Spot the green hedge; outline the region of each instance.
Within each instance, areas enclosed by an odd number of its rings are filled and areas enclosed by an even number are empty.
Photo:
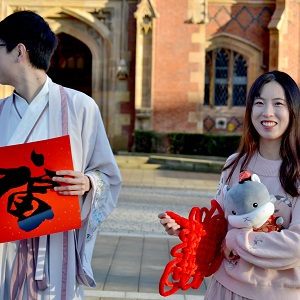
[[[237,150],[241,136],[239,135],[227,135],[205,134],[179,133],[159,133],[152,131],[135,131],[134,136],[134,152],[153,153],[180,154],[189,155],[218,156],[227,157]]]

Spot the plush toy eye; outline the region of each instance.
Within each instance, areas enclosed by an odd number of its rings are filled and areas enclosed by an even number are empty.
[[[256,208],[258,207],[258,203],[253,203],[253,207]]]
[[[236,215],[236,212],[234,211],[231,212],[233,213],[231,214]]]

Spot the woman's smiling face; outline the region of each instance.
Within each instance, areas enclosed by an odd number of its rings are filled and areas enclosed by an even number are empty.
[[[263,86],[260,96],[255,99],[253,103],[251,118],[253,125],[260,136],[260,139],[268,140],[273,141],[277,140],[281,142],[282,137],[287,128],[289,124],[289,112],[288,105],[286,99],[284,90],[280,84],[275,81],[271,81]]]

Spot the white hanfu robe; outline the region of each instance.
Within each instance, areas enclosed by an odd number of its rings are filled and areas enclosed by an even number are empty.
[[[58,233],[45,236],[39,238],[39,249],[38,264],[33,273],[34,280],[41,280],[43,273],[47,284],[47,289],[37,291],[37,299],[41,300],[56,299],[84,299],[83,284],[93,287],[95,286],[91,265],[92,254],[98,228],[101,223],[111,212],[116,205],[121,186],[121,177],[107,138],[98,107],[93,99],[82,93],[68,88],[63,88],[66,97],[67,127],[67,132],[70,136],[73,163],[75,171],[81,171],[91,179],[91,189],[86,195],[78,197],[81,208],[82,228],[78,230],[72,230],[65,233]],[[0,119],[0,146],[11,145],[57,137],[63,135],[62,121],[64,117],[61,103],[62,96],[61,87],[53,82],[48,76],[46,82],[39,94],[34,98],[30,105],[23,99],[15,93],[1,102]],[[18,249],[20,241],[0,244],[0,299],[10,300],[10,291]],[[30,287],[26,278],[23,300],[28,299]],[[68,255],[63,255],[66,248]]]

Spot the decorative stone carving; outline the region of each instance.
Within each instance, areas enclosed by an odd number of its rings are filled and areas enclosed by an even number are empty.
[[[207,0],[189,0],[188,3],[188,23],[197,24],[203,24],[207,23]]]
[[[144,31],[146,35],[152,27],[152,19],[157,17],[157,14],[151,0],[142,0],[137,6],[137,10],[134,14],[134,15],[137,20],[137,26],[140,31]]]
[[[120,80],[126,80],[128,78],[129,74],[127,66],[126,61],[125,59],[120,59],[117,69],[117,78]]]

